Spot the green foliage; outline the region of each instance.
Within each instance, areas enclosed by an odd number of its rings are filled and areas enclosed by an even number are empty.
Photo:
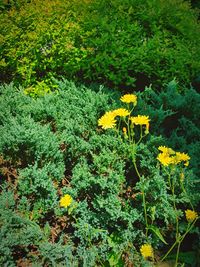
[[[7,12],[2,13],[0,17],[1,25],[1,63],[2,79],[7,81],[13,78],[26,86],[30,86],[38,81],[43,81],[45,76],[45,80],[48,84],[54,74],[64,74],[69,77],[73,77],[73,75],[79,68],[79,61],[87,55],[88,50],[83,48],[79,41],[81,30],[78,20],[78,13],[75,14],[73,7],[73,1],[61,1],[57,0],[53,1],[47,1],[45,5],[44,5],[43,1],[35,0],[25,4],[19,9],[14,7]]]
[[[138,87],[155,81],[156,87],[162,81],[170,81],[175,75],[178,80],[187,82],[198,73],[198,64],[195,58],[199,54],[197,41],[199,34],[199,27],[195,13],[190,9],[189,4],[181,0],[171,1],[164,1],[160,0],[152,1],[136,1],[132,0],[122,1],[98,1],[87,10],[91,15],[86,17],[86,29],[90,34],[86,44],[94,46],[94,56],[89,58],[89,64],[87,66],[83,65],[83,69],[86,69],[86,77],[90,78],[91,76],[102,81],[105,79],[109,80],[112,84],[119,86],[120,85],[133,86],[135,80]],[[187,71],[184,66],[188,66]]]
[[[50,93],[53,88],[51,90],[50,87],[43,81],[41,82],[36,82],[38,83],[34,86],[31,86],[25,89],[24,92],[26,94],[31,96],[32,97],[36,97],[43,96],[48,93]]]
[[[80,1],[64,1],[58,0],[46,1],[45,6],[41,0],[23,1],[23,4],[13,5],[11,9],[3,11],[0,16],[0,42],[1,46],[0,55],[0,62],[1,80],[6,81],[14,80],[28,88],[32,86],[31,92],[37,94],[37,82],[45,81],[49,87],[52,77],[63,75],[70,79],[75,77],[87,81],[92,81],[111,84],[117,87],[126,87],[131,88],[135,86],[139,89],[153,82],[158,87],[164,82],[171,80],[175,77],[181,82],[188,83],[198,76],[200,64],[200,53],[199,46],[200,38],[198,18],[198,12],[192,9],[187,1],[179,0],[172,0],[168,1],[158,0],[126,0]]]
[[[23,5],[24,4],[30,2],[30,0],[0,0],[0,10],[7,10],[13,7],[18,8],[22,7]]]
[[[24,94],[24,89],[16,87],[12,84],[0,87],[0,162],[1,168],[0,219],[2,246],[1,244],[2,266],[7,260],[10,266],[15,266],[20,257],[25,259],[27,264],[58,266],[127,266],[133,262],[137,266],[151,266],[139,255],[139,247],[146,241],[145,230],[145,219],[143,214],[142,191],[146,194],[147,211],[154,224],[154,231],[149,230],[151,243],[157,249],[162,250],[164,245],[162,237],[170,246],[174,237],[174,231],[169,229],[177,215],[173,208],[173,198],[169,196],[169,189],[166,183],[166,174],[162,173],[156,159],[158,152],[157,147],[166,144],[165,137],[150,135],[144,143],[140,143],[135,150],[138,168],[142,173],[142,179],[139,178],[133,167],[129,144],[116,134],[112,129],[105,131],[98,127],[98,120],[105,112],[119,107],[119,93],[110,91],[101,86],[93,90],[82,86],[77,86],[73,83],[63,79],[62,81],[54,80],[57,92],[34,98]],[[150,133],[154,129],[158,136],[160,130],[156,126],[153,102],[147,103],[149,90],[143,93],[145,101],[142,100],[138,92],[138,108],[134,110],[138,113],[140,104],[144,115],[152,115],[150,123]],[[199,196],[197,192],[193,193],[195,175],[191,169],[184,172],[185,177],[184,184],[189,196],[193,195],[191,199],[192,204],[196,207],[199,201]],[[176,197],[176,203],[180,217],[183,221],[183,210],[189,206],[189,197],[178,189]],[[67,193],[73,198],[73,205],[68,208],[60,208],[59,203],[60,198]],[[161,125],[168,109],[168,115],[175,111],[164,106],[160,110]],[[191,89],[191,95],[197,100],[197,94]],[[179,180],[179,172],[175,172],[174,179]],[[187,225],[183,222],[181,228],[183,233]],[[198,231],[194,227],[194,235],[198,238]],[[20,254],[16,254],[16,249],[20,249]],[[191,112],[191,121],[195,121]],[[152,94],[152,99],[157,96]],[[177,93],[180,98],[182,93]],[[15,220],[19,226],[17,229]]]
[[[145,89],[145,91],[139,94],[140,96],[138,107],[138,112],[143,112],[144,114],[148,114],[151,118],[151,132],[161,136],[165,139],[165,143],[169,146],[175,149],[182,151],[188,152],[191,157],[191,161],[190,162],[194,172],[198,177],[199,175],[198,159],[200,156],[200,125],[199,121],[200,111],[200,94],[196,90],[192,88],[180,87],[176,80],[173,80],[165,86],[159,94],[156,93],[151,86]]]
[[[57,237],[55,245],[33,241],[39,252],[36,261],[42,259],[53,266],[59,262],[59,258],[63,256],[62,244],[66,244],[66,240],[72,240],[72,246],[64,257],[69,259],[71,252],[73,256],[72,265],[77,261],[86,266],[92,266],[93,262],[99,262],[106,261],[111,249],[107,239],[114,232],[124,232],[120,247],[124,246],[139,234],[140,230],[135,229],[133,223],[140,219],[137,210],[124,203],[123,190],[126,183],[124,173],[125,163],[123,159],[126,146],[118,141],[112,133],[103,135],[97,129],[97,119],[104,110],[116,105],[113,99],[113,94],[107,95],[106,91],[101,86],[98,93],[82,87],[77,87],[72,83],[65,81],[57,82],[58,92],[35,99],[26,95],[12,84],[1,88],[1,110],[0,115],[1,132],[0,151],[3,167],[1,172],[2,178],[1,183],[13,188],[17,202],[13,204],[13,213],[20,209],[19,220],[25,220],[25,227],[27,227],[27,220],[39,224],[43,235],[46,231],[43,223],[48,223],[50,230],[57,226],[60,238]],[[66,193],[70,194],[77,203],[64,220],[67,226],[63,229],[59,222],[66,213],[66,209],[59,209],[59,198]],[[9,256],[14,263],[17,259],[13,251],[9,246]],[[1,194],[3,202],[6,196],[2,190]],[[30,254],[32,249],[27,245],[27,249]],[[13,174],[12,170],[16,170],[17,175]],[[11,233],[15,234],[11,228]],[[78,241],[79,246],[75,245]]]
[[[132,190],[138,190],[140,197],[139,202],[142,202],[145,228],[145,241],[140,250],[142,255],[146,259],[150,258],[155,263],[155,257],[151,243],[155,243],[153,247],[158,246],[160,240],[166,245],[168,245],[163,235],[170,235],[174,240],[164,255],[160,259],[161,263],[170,253],[176,246],[175,267],[179,265],[180,246],[186,237],[192,230],[196,222],[199,218],[198,213],[195,211],[192,198],[194,194],[186,186],[195,182],[190,172],[190,177],[185,177],[188,172],[186,168],[188,167],[190,158],[186,153],[175,152],[174,150],[163,145],[156,148],[161,152],[157,153],[156,161],[158,160],[157,165],[150,146],[148,150],[149,141],[145,142],[143,140],[149,132],[149,116],[135,114],[135,108],[137,101],[137,96],[132,94],[127,94],[119,99],[127,105],[126,109],[120,108],[105,113],[99,120],[99,125],[104,129],[113,129],[120,140],[128,144],[130,148],[129,155],[138,180]],[[171,89],[177,86],[174,80],[167,86]],[[141,135],[137,136],[137,129],[139,125]],[[196,193],[196,199],[198,203],[200,199],[200,195]],[[151,237],[150,229],[156,235]],[[147,161],[147,155],[151,156]],[[172,229],[168,229],[171,223]],[[153,141],[157,140],[154,136]],[[185,178],[188,180],[185,184]]]
[[[191,3],[194,8],[198,8],[199,9],[200,8],[200,4],[198,0],[191,0]]]
[[[53,244],[48,241],[48,236],[45,235],[45,228],[43,229],[36,223],[28,218],[25,218],[24,214],[24,209],[17,204],[14,194],[10,189],[4,188],[0,196],[0,235],[1,239],[0,250],[1,254],[0,261],[1,266],[16,266],[16,263],[28,265],[32,264],[35,266],[42,266],[42,264],[47,263],[51,266],[59,266],[58,264],[61,263],[60,267],[61,266],[64,266],[66,258],[66,248],[62,244],[62,238],[57,244]]]

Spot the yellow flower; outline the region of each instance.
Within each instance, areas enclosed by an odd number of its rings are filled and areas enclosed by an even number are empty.
[[[167,166],[173,163],[173,158],[171,158],[168,154],[164,153],[159,153],[158,157],[157,158],[161,163],[162,165]]]
[[[107,112],[98,120],[98,125],[102,127],[103,129],[114,128],[116,125],[115,114],[111,111]]]
[[[192,210],[187,209],[185,212],[186,218],[188,222],[192,222],[193,221],[197,218],[198,218],[198,216],[197,212],[196,212]]]
[[[120,109],[117,109],[113,111],[112,111],[115,116],[117,116],[124,117],[129,115],[131,113],[129,111],[123,108],[118,108]]]
[[[60,205],[61,207],[65,207],[65,208],[69,206],[70,206],[71,203],[73,199],[72,198],[69,194],[67,194],[63,196],[60,200]]]
[[[132,117],[130,118],[132,123],[138,125],[149,125],[149,120],[150,122],[149,117],[150,116],[139,115],[136,117]]]
[[[188,166],[189,164],[189,160],[190,158],[186,153],[176,152],[172,149],[164,146],[159,146],[158,148],[162,153],[159,154],[157,158],[164,166],[168,166],[170,164],[174,164],[176,165],[183,161],[185,166]]]
[[[180,163],[181,161],[185,162],[184,165],[187,166],[189,165],[190,156],[189,158],[188,154],[179,152],[176,152],[176,157],[175,158],[176,164]]]
[[[137,103],[137,96],[133,94],[126,94],[120,98],[121,101],[125,103],[133,103],[135,107]]]
[[[153,258],[154,257],[153,253],[153,249],[151,245],[149,244],[145,244],[141,246],[140,251],[143,257],[146,258],[150,258],[148,257]]]
[[[175,151],[170,148],[163,146],[159,146],[158,149],[164,153],[167,154],[172,155],[170,154],[175,154]]]

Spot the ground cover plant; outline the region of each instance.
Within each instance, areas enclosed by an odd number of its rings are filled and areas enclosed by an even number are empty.
[[[139,93],[140,97],[140,101],[137,107],[137,112],[144,112],[151,117],[152,124],[151,128],[152,132],[157,134],[157,135],[161,134],[165,139],[166,144],[175,148],[179,150],[186,151],[191,155],[191,159],[190,163],[197,177],[199,176],[199,172],[198,163],[196,159],[200,154],[200,146],[199,142],[200,132],[199,133],[200,126],[198,117],[200,116],[199,112],[200,108],[200,97],[198,92],[194,88],[188,87],[190,88],[184,87],[179,85],[176,80],[173,80],[163,87],[160,93],[156,93],[152,86],[146,88],[143,92]]]
[[[23,1],[9,1],[0,15],[0,50],[0,62],[1,80],[5,82],[14,81],[27,87],[31,92],[46,91],[55,89],[51,77],[63,75],[68,78],[78,78],[87,82],[96,81],[114,86],[120,89],[125,87],[131,89],[135,86],[140,89],[151,83],[158,89],[163,82],[170,82],[175,76],[180,83],[190,84],[199,74],[200,61],[199,57],[200,53],[199,47],[200,35],[198,16],[199,12],[191,7],[189,1],[177,0],[164,1],[160,0],[150,0],[146,1],[130,0],[76,1],[47,0],[44,5],[42,0]]]
[[[1,180],[0,209],[0,239],[0,262],[2,266],[18,266],[24,265],[43,266],[155,266],[161,261],[172,260],[173,264],[184,264],[188,266],[198,266],[198,252],[199,232],[197,226],[199,198],[197,168],[198,155],[189,149],[198,145],[198,131],[193,131],[194,144],[187,145],[191,135],[182,126],[183,117],[193,122],[193,128],[198,126],[198,109],[194,112],[197,103],[188,107],[192,112],[184,115],[183,106],[185,97],[198,102],[198,93],[194,90],[177,91],[176,96],[180,101],[171,101],[170,89],[178,84],[171,83],[158,97],[149,88],[143,93],[124,95],[98,86],[92,90],[83,86],[78,86],[66,80],[53,80],[58,91],[35,98],[24,93],[24,88],[12,84],[0,87],[0,127],[1,132],[0,147]],[[169,143],[165,132],[166,118],[171,116],[176,110],[179,128],[171,129]],[[158,109],[160,101],[165,103],[157,113],[153,113],[155,105]],[[191,247],[185,247],[189,239]],[[181,131],[188,134],[180,136]],[[158,112],[160,120],[155,118]],[[159,131],[161,124],[163,132]]]
[[[196,89],[199,84],[200,50],[199,46],[200,36],[198,3],[180,0],[110,0],[95,0],[73,1],[49,0],[23,0],[11,1],[1,0],[0,7],[0,80],[9,84],[0,85],[0,266],[17,266],[118,267],[152,267],[165,265],[179,267],[196,267],[200,266],[199,243],[199,221],[200,185],[199,180],[200,134],[200,96]],[[106,88],[98,83],[111,86]],[[76,80],[76,84],[68,80]]]

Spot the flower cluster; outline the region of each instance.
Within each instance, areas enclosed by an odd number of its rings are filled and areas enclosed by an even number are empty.
[[[102,127],[104,129],[115,128],[116,124],[116,117],[124,117],[129,116],[129,119],[133,126],[136,125],[145,125],[146,127],[146,133],[150,132],[149,131],[149,117],[144,115],[139,115],[134,117],[130,117],[130,111],[124,108],[118,108],[118,109],[111,111],[106,112],[98,121],[98,125]],[[126,94],[120,98],[121,101],[128,104],[132,103],[135,107],[137,103],[137,96],[133,94]]]
[[[192,210],[187,209],[185,212],[186,218],[188,222],[191,222],[198,218],[198,216],[197,212],[196,212]]]
[[[134,107],[137,103],[137,96],[130,94],[126,94],[120,98],[121,101],[127,104],[127,109],[123,108],[119,108],[115,110],[106,112],[98,121],[98,125],[105,129],[114,128],[119,135],[119,129],[121,128],[123,134],[123,138],[129,141],[131,145],[131,155],[133,162],[134,167],[137,173],[140,181],[142,177],[139,172],[137,166],[136,162],[137,146],[143,138],[149,133],[149,129],[150,121],[149,116],[143,115],[139,115],[133,116],[132,113]],[[158,146],[159,153],[156,159],[164,166],[172,166],[169,173],[169,180],[168,182],[174,199],[174,189],[176,181],[177,181],[173,171],[175,166],[181,163],[188,167],[190,158],[188,154],[181,152],[176,152],[171,148],[164,146]],[[185,212],[185,216],[188,222],[186,233],[182,235],[178,232],[180,227],[176,226],[176,238],[175,242],[162,259],[161,261],[165,259],[174,247],[178,244],[180,245],[182,241],[184,236],[188,233],[190,229],[199,217],[196,211],[187,209]],[[148,240],[148,229],[155,229],[159,234],[160,239],[165,243],[166,243],[162,235],[157,227],[153,225],[155,218],[155,211],[152,210],[151,219],[151,223],[148,217],[148,210],[145,206],[149,203],[146,200],[146,192],[142,187],[141,192],[143,196],[143,203],[145,220],[146,228],[146,240]],[[153,248],[151,244],[145,243],[140,248],[140,252],[144,259],[153,261],[155,260]],[[186,171],[181,165],[181,170],[179,174],[180,179],[179,184],[184,193],[187,193],[184,187],[184,183],[183,183],[185,175],[184,172]],[[176,263],[178,263],[179,250],[177,250]],[[175,199],[173,201],[174,209],[177,209]],[[178,226],[179,222],[179,218],[177,215],[176,220]],[[139,128],[135,127],[139,125]],[[190,203],[192,207],[192,203],[190,202]],[[132,102],[132,106],[130,105]]]
[[[106,112],[98,121],[98,125],[102,127],[104,129],[115,128],[116,124],[116,118],[117,116],[121,117],[125,117],[129,115],[130,115],[130,111],[124,108],[120,108],[115,110]],[[133,94],[127,94],[123,96],[122,96],[120,100],[123,102],[128,103],[133,103],[134,107],[137,103],[137,96]]]
[[[140,251],[142,255],[145,259],[148,258],[152,258],[154,257],[153,250],[152,246],[149,244],[145,244],[141,246]]]
[[[189,165],[189,162],[190,158],[186,153],[176,152],[170,148],[163,146],[158,147],[158,149],[162,152],[158,155],[157,159],[160,161],[162,165],[167,166],[172,165],[176,165],[182,162],[184,162],[184,165],[187,166]]]
[[[67,194],[63,196],[60,200],[60,206],[66,208],[69,206],[71,205],[69,204],[71,204],[73,199],[72,198],[69,194]]]

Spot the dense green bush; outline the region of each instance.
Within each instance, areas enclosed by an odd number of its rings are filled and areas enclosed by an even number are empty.
[[[173,210],[172,201],[169,197],[165,174],[161,172],[156,159],[158,152],[158,146],[167,144],[166,139],[160,136],[149,135],[144,143],[140,144],[137,149],[137,160],[138,168],[142,173],[142,181],[132,167],[129,144],[117,136],[113,130],[104,131],[99,128],[97,121],[106,111],[119,107],[119,95],[101,87],[96,90],[91,90],[82,86],[77,87],[72,83],[65,80],[61,81],[54,80],[58,91],[35,99],[24,94],[21,88],[12,85],[0,87],[0,104],[1,108],[0,117],[0,133],[1,195],[0,199],[1,215],[0,219],[1,251],[1,266],[8,261],[10,266],[15,266],[19,259],[25,260],[26,264],[35,263],[39,265],[46,264],[50,266],[105,266],[127,266],[133,262],[138,266],[152,266],[139,256],[139,248],[146,240],[141,191],[145,193],[148,206],[148,213],[156,217],[156,224],[167,241],[170,245],[174,236],[171,226],[174,222],[175,214]],[[185,186],[195,207],[199,201],[199,193],[194,191],[194,182],[198,181],[193,171],[185,169]],[[138,93],[138,112],[140,104],[143,111],[152,115],[150,130],[159,133],[153,109],[156,104],[155,96],[152,92],[152,102],[149,110],[144,110],[145,104]],[[181,219],[184,209],[188,207],[188,199],[184,193],[178,191],[176,199]],[[73,199],[72,205],[67,209],[60,207],[59,200],[64,194],[69,194]],[[164,250],[163,244],[159,237],[151,232],[150,239],[155,249]],[[162,124],[166,112],[162,108],[158,111]],[[190,98],[197,99],[197,94],[191,89]],[[151,100],[147,90],[144,94],[144,99]],[[198,230],[194,228],[193,234],[198,241]],[[189,251],[195,250],[196,243],[193,242]],[[192,267],[191,260],[181,260]],[[186,226],[184,221],[181,225],[182,232]],[[191,252],[193,264],[195,260],[194,252]],[[157,98],[160,102],[165,93]],[[179,151],[184,151],[180,142]],[[179,178],[179,173],[175,173],[175,177]],[[16,229],[16,220],[19,225]]]
[[[46,262],[50,266],[64,266],[66,261],[66,247],[60,243],[54,244],[49,241],[50,232],[50,228],[48,224],[47,224],[42,228],[36,223],[32,220],[30,220],[28,214],[29,210],[26,201],[22,198],[18,201],[18,205],[16,205],[16,196],[12,191],[5,187],[4,187],[2,192],[0,196],[0,204],[1,202],[0,211],[0,239],[1,237],[0,252],[1,253],[0,262],[1,266],[19,266],[23,265],[28,266],[32,265],[37,266],[43,266]]]
[[[8,10],[13,7],[18,8],[22,7],[25,4],[31,1],[29,0],[0,0],[0,10]]]
[[[179,0],[167,1],[160,0],[140,1],[131,0],[123,1],[98,1],[88,9],[91,15],[84,18],[87,31],[92,32],[87,39],[87,45],[94,47],[94,56],[90,57],[88,66],[82,65],[88,78],[93,77],[98,80],[104,81],[105,79],[116,85],[126,85],[132,87],[136,80],[137,87],[144,87],[145,84],[154,83],[157,87],[160,82],[172,80],[175,76],[180,81],[188,82],[197,75],[199,67],[197,59],[199,52],[198,42],[199,34],[199,25],[194,11],[190,9],[189,4],[184,1]]]
[[[150,116],[152,121],[151,132],[158,135],[160,134],[166,140],[166,144],[178,150],[187,151],[191,156],[191,164],[194,172],[195,172],[198,178],[199,174],[198,159],[200,156],[200,124],[199,120],[200,114],[200,94],[193,88],[189,88],[183,87],[178,84],[176,80],[173,80],[165,86],[163,86],[162,90],[158,95],[151,86],[145,89],[144,92],[140,93],[140,98],[138,108],[138,112],[142,111]]]
[[[188,2],[181,0],[172,0],[168,1],[158,0],[126,0],[100,1],[96,0],[88,1],[62,1],[58,0],[46,1],[44,5],[42,0],[31,0],[0,13],[0,42],[1,46],[0,55],[0,62],[1,80],[6,81],[14,80],[28,87],[42,81],[46,83],[53,89],[52,76],[64,75],[69,78],[75,77],[87,81],[93,81],[131,88],[135,86],[140,89],[153,82],[157,86],[163,82],[167,82],[175,77],[181,82],[189,83],[198,75],[200,64],[200,50],[199,46],[200,38],[199,24],[197,20],[198,13],[191,9]],[[35,91],[34,87],[28,89]]]
[[[81,34],[81,25],[79,25],[78,12],[78,5],[76,14],[73,8],[73,1],[61,1],[57,0],[44,2],[39,0],[35,0],[30,3],[25,3],[19,8],[12,8],[8,11],[3,12],[0,16],[1,26],[1,78],[6,81],[14,78],[17,81],[26,85],[34,84],[37,80],[42,81],[45,79],[50,85],[52,75],[66,74],[68,77],[72,77],[75,72],[79,69],[79,61],[87,55],[88,50],[83,48],[79,41]],[[79,4],[80,8],[83,5]]]
[[[112,232],[115,236],[120,229],[126,233],[119,245],[121,253],[130,238],[135,238],[140,231],[133,228],[133,222],[140,218],[136,209],[124,206],[119,197],[125,182],[123,154],[124,146],[112,134],[100,136],[97,130],[97,119],[106,107],[114,106],[112,96],[108,97],[103,91],[96,93],[84,88],[76,88],[74,84],[66,82],[58,82],[58,87],[62,90],[55,94],[50,94],[35,100],[27,96],[21,91],[11,85],[5,88],[1,86],[1,140],[0,149],[4,168],[2,170],[2,183],[7,185],[8,194],[11,194],[9,188],[13,188],[16,200],[13,204],[13,214],[19,210],[19,220],[27,219],[36,222],[43,228],[47,222],[52,229],[57,222],[58,226],[57,249],[59,251],[57,261],[62,253],[61,245],[66,244],[66,240],[72,240],[72,245],[68,242],[69,247],[67,257],[73,253],[73,262],[81,262],[86,266],[93,266],[92,262],[108,260],[113,247],[108,242]],[[60,196],[67,193],[71,194],[78,205],[71,215],[66,216],[66,211],[59,208],[59,200]],[[45,251],[42,243],[33,238],[32,243],[36,252],[36,260],[41,260],[46,251],[46,258],[53,245],[49,244]],[[16,262],[15,248],[17,242],[7,245],[8,234],[4,235],[4,244],[7,248],[8,252],[2,260],[4,264],[7,256],[11,262],[13,257]],[[6,169],[11,170],[16,169],[17,175],[8,179]],[[32,248],[24,236],[26,248],[31,253]],[[58,222],[63,216],[66,227],[61,227]],[[3,190],[1,201],[5,201],[6,195]],[[17,232],[11,229],[11,233],[15,236]],[[47,262],[52,264],[52,260],[47,258]],[[3,226],[4,214],[0,223]],[[66,238],[60,241],[60,235]],[[24,221],[26,229],[28,221]],[[25,258],[29,259],[29,255],[25,254]],[[121,229],[121,222],[125,226]],[[76,249],[77,241],[79,245]]]

